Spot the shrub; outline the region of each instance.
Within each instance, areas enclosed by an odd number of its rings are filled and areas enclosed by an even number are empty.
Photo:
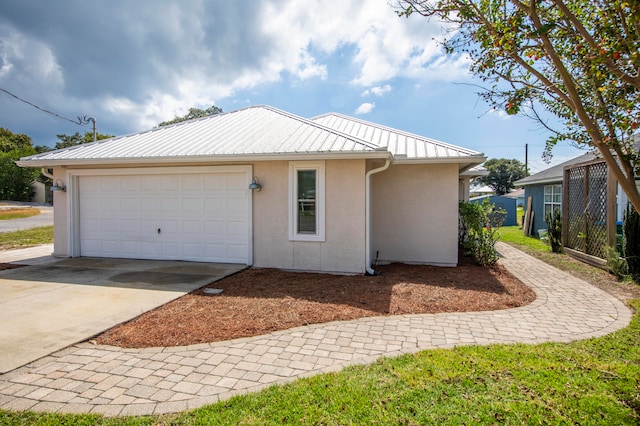
[[[620,256],[620,254],[616,248],[608,245],[603,248],[604,249],[607,261],[607,266],[610,272],[615,275],[621,278],[625,278],[628,277],[628,266],[625,258]]]
[[[623,223],[623,252],[628,268],[629,273],[637,282],[640,278],[640,214],[630,206],[628,206],[625,212]]]
[[[483,266],[487,266],[495,264],[498,259],[498,255],[495,249],[495,244],[498,240],[499,236],[496,231],[503,222],[503,216],[501,210],[496,209],[494,205],[489,203],[489,199],[485,199],[482,203],[460,202],[459,207],[459,241],[466,254],[472,256],[475,262]]]
[[[555,209],[551,212],[547,212],[545,217],[545,221],[547,225],[547,237],[549,242],[551,246],[552,252],[557,253],[561,253],[562,251],[561,232],[562,234],[562,222],[560,210]]]

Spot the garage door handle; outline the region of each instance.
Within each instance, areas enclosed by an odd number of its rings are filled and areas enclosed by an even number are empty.
[[[157,233],[160,234],[161,233],[161,229],[159,228],[158,227]]]

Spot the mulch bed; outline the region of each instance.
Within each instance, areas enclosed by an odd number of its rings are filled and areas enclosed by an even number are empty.
[[[187,345],[260,335],[304,325],[366,317],[423,313],[456,312],[508,309],[529,304],[535,299],[535,293],[497,264],[489,269],[464,263],[454,268],[394,264],[377,267],[383,274],[379,276],[347,276],[311,273],[290,272],[272,269],[248,269],[206,287],[224,290],[220,295],[207,295],[200,289],[112,329],[94,339],[96,343],[132,348]]]

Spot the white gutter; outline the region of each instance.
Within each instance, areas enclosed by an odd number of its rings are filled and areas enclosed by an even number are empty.
[[[365,255],[365,270],[368,275],[376,275],[376,271],[371,266],[371,221],[370,217],[371,203],[371,186],[370,181],[373,174],[381,172],[387,169],[390,165],[391,161],[387,157],[385,164],[379,168],[373,169],[367,172],[365,178]]]
[[[202,155],[177,156],[135,157],[57,159],[53,158],[33,158],[25,157],[14,162],[21,167],[87,166],[95,166],[95,165],[116,167],[124,165],[164,164],[199,163],[242,162],[251,162],[277,160],[282,161],[296,161],[326,159],[373,159],[388,158],[390,154],[388,151],[350,151],[348,152],[284,153],[254,154],[246,155],[242,154]]]

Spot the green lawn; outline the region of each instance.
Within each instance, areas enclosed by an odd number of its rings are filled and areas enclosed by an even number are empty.
[[[0,250],[7,250],[23,248],[35,246],[43,244],[48,244],[53,243],[53,226],[48,226],[44,227],[40,227],[27,230],[0,233]]]
[[[551,251],[550,246],[536,238],[524,235],[523,230],[516,226],[511,226],[507,227],[503,227],[499,228],[498,232],[500,236],[500,240],[508,243],[512,243],[521,248],[531,251],[541,253],[550,253]]]

